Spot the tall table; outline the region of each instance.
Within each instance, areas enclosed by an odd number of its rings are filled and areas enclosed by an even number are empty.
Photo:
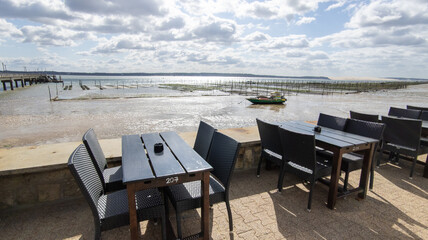
[[[122,136],[122,156],[123,182],[126,186],[128,193],[131,239],[138,239],[138,225],[136,212],[135,193],[140,190],[159,187],[163,187],[197,180],[201,180],[202,204],[201,233],[197,234],[199,238],[209,239],[209,177],[212,167],[201,157],[179,136],[174,132],[164,132],[160,133],[153,133],[138,135],[128,135]],[[155,153],[154,148],[155,143],[163,143],[163,151],[160,153]]]
[[[327,205],[330,209],[334,209],[336,203],[337,197],[341,197],[357,191],[359,199],[364,199],[367,194],[367,188],[371,164],[375,146],[378,140],[337,130],[321,127],[321,132],[319,133],[314,132],[315,125],[304,122],[289,121],[291,122],[282,122],[279,124],[291,129],[295,129],[301,131],[305,131],[309,133],[315,133],[316,145],[329,151],[333,152],[332,169],[329,190],[328,201]],[[340,193],[338,196],[338,183],[340,175],[342,159],[342,155],[351,152],[360,152],[364,154],[364,157],[359,186],[359,187],[345,193]]]

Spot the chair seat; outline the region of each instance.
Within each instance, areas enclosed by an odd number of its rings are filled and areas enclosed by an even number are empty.
[[[106,185],[106,192],[111,192],[119,190],[126,188],[122,181],[123,177],[123,171],[121,166],[117,166],[119,167],[106,168],[103,172],[104,181]]]
[[[282,160],[282,156],[281,155],[274,152],[268,149],[263,149],[263,151],[271,157],[274,157],[278,159],[278,160]]]
[[[428,146],[428,137],[421,137],[420,140],[420,144],[424,146]]]
[[[112,229],[119,226],[128,225],[129,223],[129,212],[127,192],[126,190],[121,190],[100,196],[97,206],[101,223],[102,230]],[[160,192],[156,189],[149,189],[147,190],[136,192],[137,219],[140,221],[162,216],[163,202]]]
[[[183,211],[184,210],[197,208],[201,206],[201,200],[200,202],[201,194],[201,181],[191,181],[193,182],[188,182],[181,184],[170,186],[167,188],[166,192],[173,202],[177,203],[177,206],[184,202],[187,206],[181,206]],[[214,176],[210,175],[209,188],[210,200],[210,204],[218,203],[224,201],[225,197],[225,188]]]
[[[389,143],[384,143],[383,149],[389,151],[397,152],[402,154],[412,156],[416,154],[417,154],[417,149],[413,148],[411,148],[400,145]]]
[[[327,176],[331,174],[331,166],[330,166],[328,161],[324,161],[325,158],[321,157],[322,156],[317,156],[317,163],[315,167],[316,175],[315,174],[315,179],[325,176]],[[302,166],[291,161],[285,163],[286,169],[288,168],[290,170],[290,167],[298,170],[305,173],[302,175],[308,175],[308,176],[312,174],[312,170],[309,169]],[[299,175],[299,173],[295,172],[295,174]],[[305,178],[307,177],[303,176],[301,176]],[[294,171],[290,171],[292,172],[294,172]]]
[[[364,156],[360,154],[352,153],[347,153],[342,155],[342,161],[341,170],[350,172],[362,168],[362,165]],[[330,162],[334,154],[331,151],[323,150],[316,153],[329,160]],[[317,161],[321,161],[318,158]]]

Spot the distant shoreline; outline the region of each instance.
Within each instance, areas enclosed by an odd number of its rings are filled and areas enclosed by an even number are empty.
[[[255,74],[235,73],[212,73],[208,72],[192,73],[179,72],[167,73],[147,73],[143,72],[125,73],[117,73],[95,72],[73,72],[51,71],[0,71],[0,74],[38,74],[57,75],[96,76],[190,76],[213,77],[257,77],[261,78],[298,79],[319,79],[337,81],[428,81],[428,78],[416,78],[394,77],[364,77],[342,76],[288,76]]]

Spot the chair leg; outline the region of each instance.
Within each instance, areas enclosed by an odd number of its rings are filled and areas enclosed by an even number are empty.
[[[101,230],[99,224],[97,224],[95,223],[94,238],[95,240],[99,240],[101,236]]]
[[[177,233],[177,237],[178,239],[182,239],[182,235],[181,222],[181,212],[177,207],[176,209],[176,219]]]
[[[278,191],[281,192],[282,190],[283,185],[283,181],[285,174],[285,163],[284,160],[281,164],[280,172],[277,185]]]
[[[260,173],[262,161],[262,154],[259,159],[259,161],[257,171],[257,177],[260,177]]]
[[[307,209],[309,213],[311,210],[312,197],[313,191],[315,180],[315,178],[312,178],[310,182],[310,189],[308,203]]]
[[[229,230],[232,231],[233,231],[233,223],[232,214],[230,206],[229,200],[227,197],[226,201],[225,201],[228,214],[229,222]]]
[[[415,165],[416,165],[417,157],[418,156],[414,157],[412,164],[409,178],[412,179],[414,171]]]
[[[344,183],[343,190],[345,193],[347,191],[347,187],[349,178],[349,173],[347,170],[345,173]]]

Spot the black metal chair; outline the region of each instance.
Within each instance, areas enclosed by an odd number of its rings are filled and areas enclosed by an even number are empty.
[[[413,159],[410,174],[410,178],[412,178],[419,151],[422,126],[422,120],[417,120],[402,118],[388,117],[382,116],[382,121],[386,126],[383,138],[383,145],[382,150],[390,151],[390,160],[394,159],[398,163],[399,158],[400,154],[407,156],[409,156]]]
[[[379,115],[369,114],[362,113],[353,111],[350,111],[350,118],[352,119],[356,119],[365,121],[374,122],[379,122]]]
[[[317,123],[317,125],[325,127],[342,131],[344,131],[346,124],[347,119],[326,114],[320,113],[319,116]]]
[[[81,143],[71,155],[68,161],[68,166],[80,189],[91,209],[94,220],[95,230],[95,234],[94,239],[100,239],[101,232],[122,226],[129,225],[129,218],[128,195],[126,190],[121,190],[106,194],[104,193],[102,182],[97,172],[85,146]],[[157,189],[150,189],[136,192],[137,218],[140,221],[158,218],[162,219],[162,233],[163,239],[166,239],[166,223],[165,210],[161,194]]]
[[[104,154],[99,143],[96,135],[93,129],[91,128],[84,134],[82,140],[87,149],[97,171],[101,179],[105,192],[110,192],[120,190],[126,188],[122,181],[123,177],[123,172],[121,166],[107,168],[107,162]]]
[[[316,154],[315,143],[315,138],[314,133],[310,134],[294,129],[288,129],[281,127],[279,130],[284,161],[281,171],[281,189],[285,172],[289,172],[293,173],[299,177],[309,181],[310,183],[310,190],[307,210],[311,211],[312,195],[315,181],[323,177],[331,175],[331,166],[324,164],[320,156]]]
[[[390,107],[388,114],[388,116],[402,117],[405,118],[415,119],[419,119],[421,112],[421,110],[405,109],[400,108]]]
[[[353,119],[348,119],[347,126],[346,124],[345,132],[347,132],[375,139],[381,141],[385,127],[385,124]],[[349,173],[362,168],[364,157],[363,155],[356,153],[343,154],[342,161],[341,170],[345,172],[345,176],[343,190],[347,191],[348,180],[349,178]],[[370,171],[370,189],[374,188],[373,187],[375,158],[376,154],[374,154]],[[377,149],[377,143],[374,149]]]
[[[428,107],[421,107],[409,105],[407,105],[407,109],[418,110],[424,111],[428,111]]]
[[[214,132],[211,149],[208,156],[208,160],[210,164],[214,169],[211,173],[209,183],[209,199],[210,205],[221,202],[225,202],[228,214],[230,232],[233,228],[232,214],[229,202],[229,189],[231,177],[234,169],[240,144],[233,139],[219,132]],[[181,222],[181,214],[184,211],[201,207],[201,181],[194,181],[181,184],[170,186],[166,189],[166,193],[176,211],[177,231],[178,238],[182,239]]]
[[[257,172],[257,177],[259,177],[263,158],[268,161],[266,163],[266,168],[269,168],[271,162],[272,162],[282,167],[282,151],[280,139],[278,129],[278,125],[265,122],[259,119],[256,119],[257,124],[260,137],[261,141],[261,154],[258,165]],[[278,177],[278,184],[277,182],[278,192],[283,189],[279,187],[280,183],[280,179]]]
[[[197,134],[194,145],[194,149],[200,156],[206,160],[209,152],[212,140],[213,135],[216,130],[215,128],[214,128],[208,124],[202,121],[200,121]]]

